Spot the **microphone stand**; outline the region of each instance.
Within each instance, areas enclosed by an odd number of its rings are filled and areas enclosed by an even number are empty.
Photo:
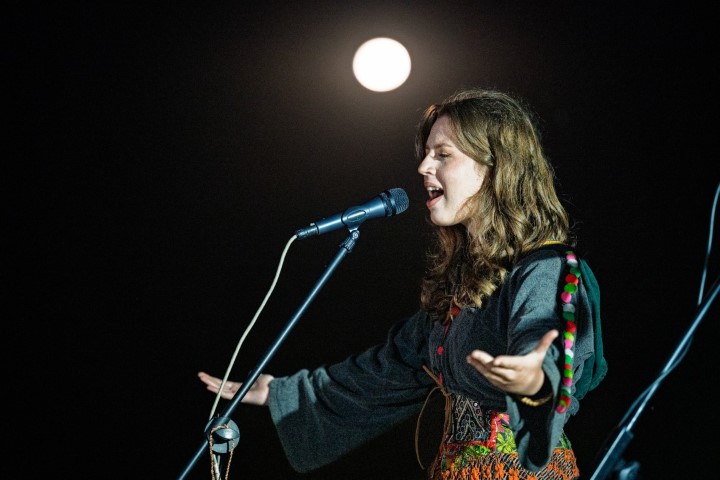
[[[700,305],[698,312],[689,329],[683,337],[661,372],[658,378],[645,393],[634,414],[630,417],[632,406],[621,422],[614,430],[618,432],[612,442],[606,440],[606,452],[599,462],[590,480],[604,480],[608,478],[615,472],[618,480],[630,480],[635,479],[640,465],[636,462],[627,462],[621,458],[624,451],[633,438],[632,429],[642,411],[663,380],[674,368],[680,357],[685,354],[695,331],[720,290],[720,283],[716,280],[714,287],[706,298],[705,302]]]
[[[243,383],[241,388],[234,396],[232,401],[222,412],[211,419],[206,426],[204,432],[209,441],[212,451],[219,455],[231,452],[240,437],[240,432],[235,423],[230,418],[232,413],[240,403],[257,378],[305,311],[340,263],[348,253],[352,251],[359,236],[358,226],[349,229],[350,234],[341,244],[337,253],[320,278],[314,286],[304,302],[288,322],[284,328]],[[208,442],[203,442],[178,479],[185,479],[202,454],[208,450]]]

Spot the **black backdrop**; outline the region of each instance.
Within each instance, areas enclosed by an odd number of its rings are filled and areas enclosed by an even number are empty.
[[[380,340],[393,322],[415,310],[427,231],[422,186],[413,157],[413,132],[422,109],[458,88],[473,85],[499,88],[524,96],[540,115],[546,150],[556,166],[564,200],[580,227],[581,248],[601,283],[608,376],[568,426],[586,479],[601,445],[635,399],[658,374],[695,316],[710,228],[711,207],[720,176],[716,158],[714,46],[717,37],[710,13],[686,2],[666,7],[650,2],[428,2],[268,2],[262,3],[17,2],[5,17],[5,64],[7,117],[5,274],[6,438],[12,453],[0,468],[5,479],[65,474],[78,478],[176,478],[203,442],[203,429],[214,399],[194,376],[199,369],[223,375],[244,330],[270,287],[282,252],[294,230],[396,186],[407,190],[411,207],[400,216],[364,223],[358,242],[286,340],[266,370],[278,376],[340,359]],[[701,325],[686,357],[658,390],[637,423],[625,457],[639,462],[647,478],[671,478],[714,468],[709,458],[717,452],[716,359],[718,308],[713,308]],[[274,478],[421,479],[413,448],[413,420],[330,466],[304,476],[291,472],[265,409],[243,405],[234,415],[243,436],[232,461],[230,478]],[[301,303],[346,235],[338,231],[291,245],[277,287],[237,358],[232,377],[242,380]],[[414,61],[409,81],[396,91],[380,94],[365,90],[352,78],[351,57],[363,40],[386,35],[405,43]],[[203,455],[191,478],[210,478],[208,457]],[[718,275],[717,255],[710,262],[706,290]],[[434,439],[421,446],[425,455],[434,448]]]

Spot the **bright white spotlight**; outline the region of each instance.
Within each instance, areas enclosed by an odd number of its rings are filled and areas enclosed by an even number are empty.
[[[353,61],[353,71],[359,83],[367,89],[378,92],[385,92],[395,89],[404,83],[409,76],[411,68],[411,60],[407,49],[399,42],[390,38],[378,37],[367,41],[360,46],[356,52]]]

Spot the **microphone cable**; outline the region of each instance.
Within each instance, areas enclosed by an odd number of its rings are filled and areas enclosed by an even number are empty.
[[[297,235],[293,235],[286,244],[281,255],[274,279],[266,295],[251,321],[246,328],[237,345],[227,369],[221,383],[210,413],[209,419],[213,418],[221,397],[222,392],[227,381],[241,347],[250,331],[253,327],[257,319],[264,308],[272,293],[276,285],[288,250],[291,244],[297,239]]]

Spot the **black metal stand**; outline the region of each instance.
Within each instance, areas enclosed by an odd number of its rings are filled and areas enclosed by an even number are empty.
[[[605,452],[601,458],[590,480],[603,480],[610,478],[617,480],[632,480],[638,477],[639,467],[638,462],[627,462],[621,456],[633,438],[632,429],[644,408],[663,380],[674,368],[687,350],[697,328],[720,290],[720,285],[717,280],[714,287],[699,307],[697,315],[661,372],[658,378],[630,408],[623,419],[613,432],[617,432],[614,437],[610,436],[601,452]],[[633,408],[637,406],[633,414]]]
[[[204,430],[207,441],[204,441],[179,477],[179,480],[185,479],[203,453],[209,452],[209,444],[217,455],[229,453],[238,441],[241,436],[236,424],[230,419],[231,415],[280,346],[305,311],[328,280],[337,267],[347,254],[352,251],[359,236],[359,231],[355,228],[350,230],[350,234],[341,244],[338,252],[321,277],[316,283],[304,302],[289,321],[258,363],[245,380],[241,388],[234,396],[230,404],[219,414],[209,421]]]

